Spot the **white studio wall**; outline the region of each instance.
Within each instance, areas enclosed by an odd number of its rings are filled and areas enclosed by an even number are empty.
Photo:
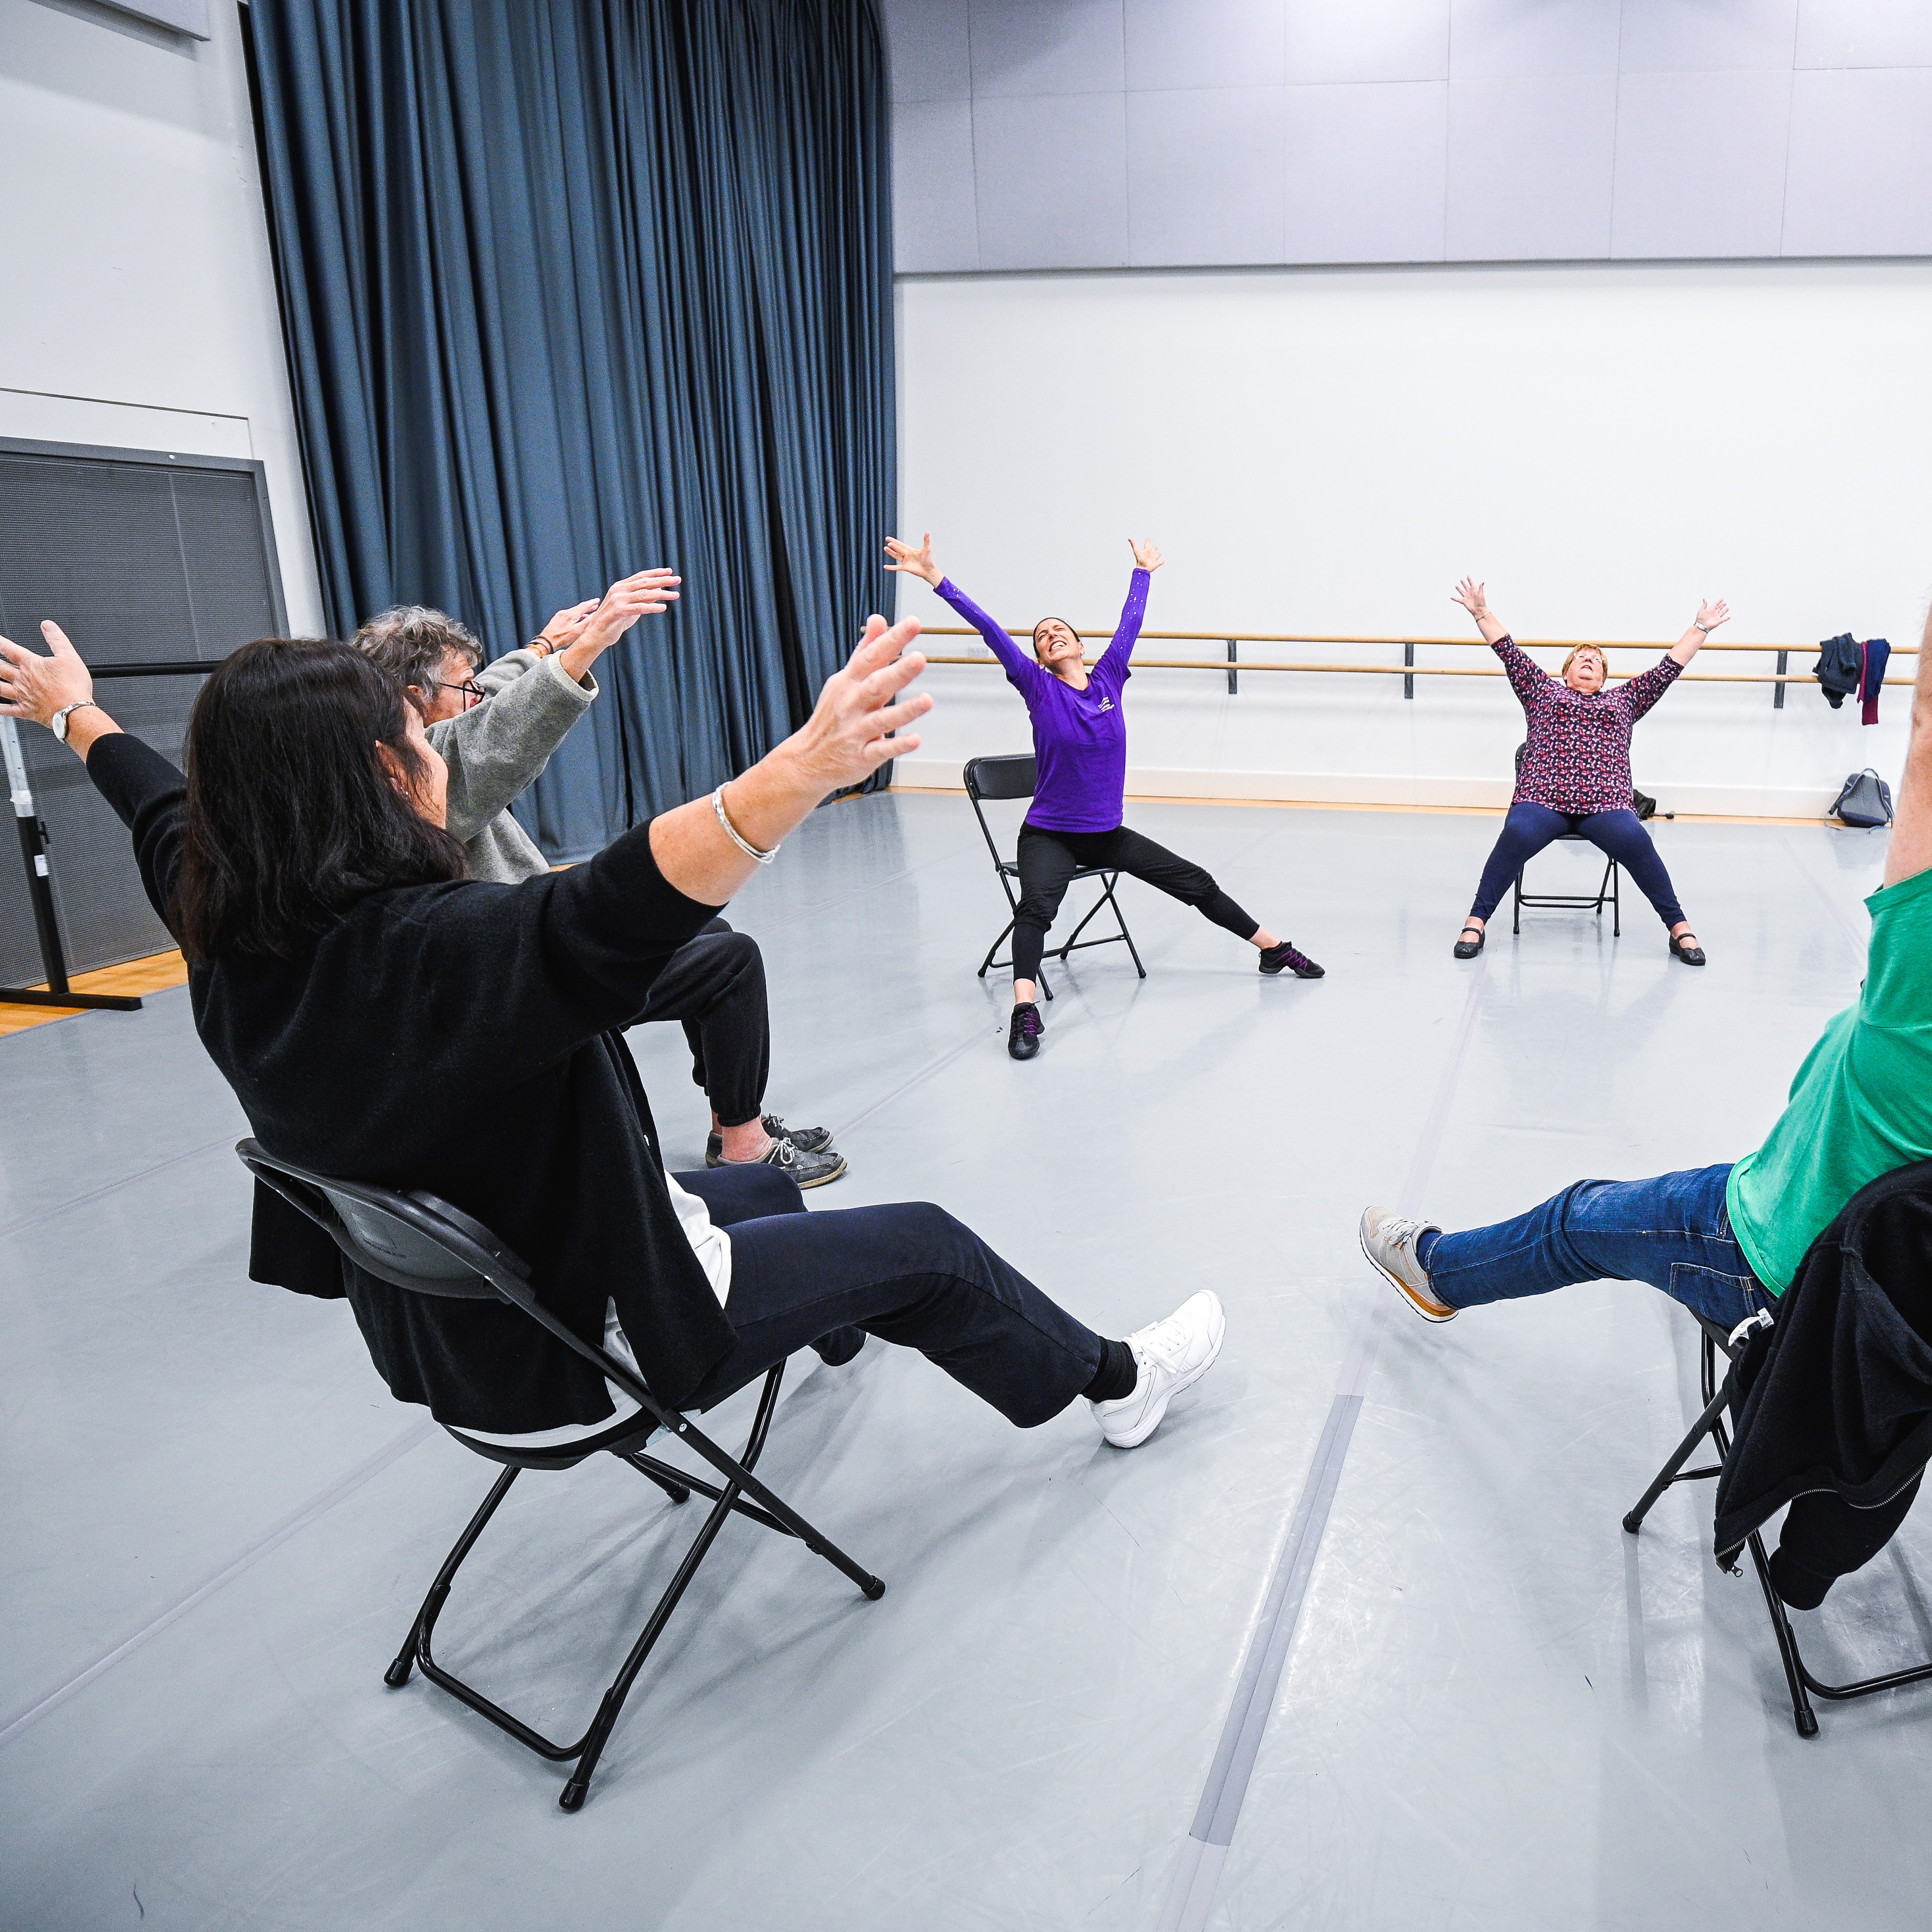
[[[220,4],[188,22],[212,36],[203,40],[89,0],[0,0],[0,249],[9,298],[0,308],[0,436],[196,454],[255,457],[264,461],[290,625],[299,632],[323,628],[260,183],[237,8]]]
[[[1156,538],[1171,561],[1154,580],[1151,627],[1401,635],[1468,634],[1448,590],[1464,572],[1485,578],[1498,612],[1523,636],[1675,640],[1705,596],[1726,596],[1736,615],[1721,640],[1803,645],[1843,631],[1916,644],[1932,572],[1932,263],[1765,263],[1270,270],[902,280],[899,295],[902,535],[933,530],[939,562],[997,616],[1016,625],[1057,614],[1105,639],[1126,590],[1129,533]],[[1129,790],[1163,795],[1479,806],[1504,803],[1521,715],[1503,681],[1420,678],[1408,702],[1398,678],[1254,674],[1230,697],[1220,673],[1148,670],[1132,685]],[[1777,815],[1821,814],[1847,772],[1868,765],[1896,779],[1910,692],[1888,689],[1876,728],[1800,684],[1774,711],[1769,686],[1679,687],[1638,728],[1635,775],[1668,810]],[[934,667],[925,682],[940,700],[901,782],[954,785],[966,758],[1028,747],[1024,712],[995,670]],[[938,624],[957,621],[921,582],[903,580],[902,610]],[[1768,660],[1709,654],[1692,671],[1772,668]],[[1486,654],[1423,650],[1419,662],[1475,664]],[[1335,662],[1390,654],[1322,647]],[[1214,647],[1142,645],[1148,656]]]

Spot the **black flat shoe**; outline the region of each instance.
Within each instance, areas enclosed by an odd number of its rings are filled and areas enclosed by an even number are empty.
[[[1017,1060],[1028,1060],[1039,1052],[1043,1027],[1036,1005],[1030,1003],[1016,1006],[1012,1010],[1007,1045],[1010,1056]]]
[[[1466,926],[1462,935],[1454,946],[1454,957],[1460,961],[1474,958],[1483,950],[1486,939],[1486,929]],[[1472,943],[1468,936],[1473,931],[1475,937]]]
[[[1670,951],[1673,956],[1688,965],[1701,968],[1706,964],[1706,955],[1701,947],[1694,945],[1685,946],[1673,935],[1669,941]]]

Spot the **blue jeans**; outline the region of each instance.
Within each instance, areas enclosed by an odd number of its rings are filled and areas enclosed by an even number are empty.
[[[1524,801],[1513,803],[1482,874],[1470,916],[1487,921],[1527,861],[1567,832],[1576,831],[1625,868],[1667,927],[1685,920],[1668,872],[1647,831],[1631,808],[1576,815],[1563,814],[1540,804]]]
[[[1579,1180],[1538,1207],[1511,1220],[1473,1230],[1424,1237],[1417,1251],[1436,1298],[1458,1309],[1546,1292],[1575,1283],[1602,1279],[1640,1280],[1661,1289],[1691,1310],[1730,1328],[1772,1301],[1732,1234],[1725,1196],[1730,1162],[1635,1181]]]

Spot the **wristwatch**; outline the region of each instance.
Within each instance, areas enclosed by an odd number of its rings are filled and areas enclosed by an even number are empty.
[[[68,734],[68,721],[71,713],[80,709],[94,706],[95,701],[91,699],[84,699],[62,707],[56,712],[50,721],[50,727],[56,740],[63,743],[67,742]]]

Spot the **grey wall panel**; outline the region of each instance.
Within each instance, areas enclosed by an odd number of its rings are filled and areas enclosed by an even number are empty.
[[[1340,5],[1333,0],[1288,0],[1286,22],[1287,78],[1291,84],[1350,83],[1443,80],[1449,74],[1449,0],[1377,0],[1372,4]]]
[[[1540,0],[1529,5],[1522,0],[1450,0],[1450,77],[1496,78],[1538,75],[1616,73],[1618,68],[1622,0]]]
[[[973,152],[973,106],[968,100],[896,101],[893,109],[893,213],[896,262],[901,273],[968,272],[980,266]]]
[[[1932,6],[1925,0],[1800,0],[1796,58],[1798,68],[1932,66]]]
[[[1706,257],[1729,254],[1774,256],[1781,248],[1792,78],[1789,70],[1634,74],[1624,76],[1618,96],[1612,250],[1625,258]]]
[[[907,272],[1140,266],[1710,257],[1928,252],[1922,182],[1932,157],[1932,121],[1920,112],[1932,63],[1932,0],[884,0],[898,104],[972,101],[970,135],[957,114],[900,116],[897,189],[898,268]],[[1220,91],[1226,103],[1189,106],[1176,96]]]
[[[1582,76],[1452,81],[1449,88],[1446,253],[1457,260],[1597,259],[1607,256],[1610,242],[1616,89],[1615,76]]]
[[[1932,254],[1932,68],[1898,70],[1854,69],[1799,72],[1794,78],[1783,252],[1788,256]]]
[[[1189,88],[1279,86],[1286,80],[1285,22],[1286,0],[1125,0],[1126,85],[1131,92]]]
[[[979,98],[974,104],[974,152],[980,266],[983,269],[1122,267],[1127,262],[1125,94]]]
[[[1124,0],[973,0],[970,10],[973,90],[976,98],[1119,93],[1125,87]]]
[[[1436,81],[1288,88],[1285,260],[1312,262],[1441,261],[1444,254],[1448,83]]]
[[[889,0],[885,9],[888,32],[891,89],[894,102],[970,100],[972,92],[968,8],[958,0]]]
[[[1136,266],[1275,262],[1282,256],[1286,91],[1279,86],[1225,88],[1196,88],[1127,95],[1127,169],[1130,262]]]
[[[1624,73],[1718,70],[1756,68],[1790,70],[1796,40],[1798,0],[1624,0],[1619,65]]]

